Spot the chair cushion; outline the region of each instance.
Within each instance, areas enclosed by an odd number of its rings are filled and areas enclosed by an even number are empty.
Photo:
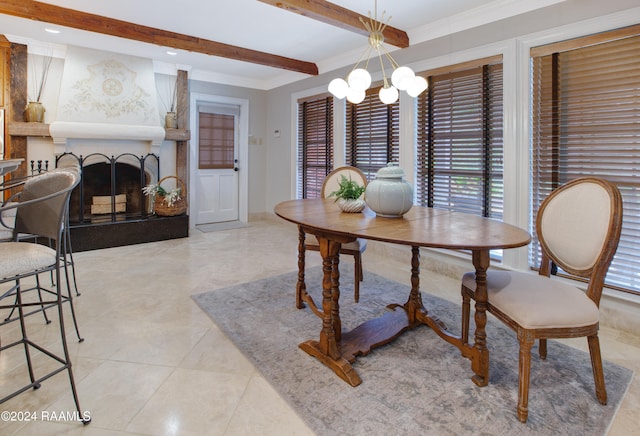
[[[340,245],[342,249],[364,252],[367,246],[367,240],[359,238],[355,240],[355,241]],[[308,248],[313,249],[318,249],[319,245],[317,238],[313,235],[305,233],[305,244]]]
[[[22,274],[37,270],[38,269],[47,268],[55,264],[56,260],[56,251],[49,247],[40,244],[29,242],[5,242],[0,244],[0,278],[6,279]]]
[[[599,321],[599,310],[595,303],[581,290],[559,280],[538,275],[519,272],[499,271],[488,271],[487,276],[488,302],[521,326],[528,329],[557,328],[567,328],[594,325]],[[475,273],[471,272],[463,275],[463,285],[474,291],[476,287]]]
[[[8,240],[12,239],[13,235],[13,230],[15,223],[17,208],[12,209],[4,210],[0,213],[1,218],[0,227],[0,240]],[[10,202],[11,203],[7,203],[2,207],[10,206],[16,203]]]
[[[12,230],[4,229],[4,228],[0,226],[0,241],[11,240],[13,236],[13,232]]]

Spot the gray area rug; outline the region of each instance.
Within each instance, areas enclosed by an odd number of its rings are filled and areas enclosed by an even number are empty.
[[[309,339],[318,339],[321,322],[309,309],[297,310],[294,303],[295,272],[192,296],[197,303],[227,335],[318,435],[393,435],[404,434],[455,435],[467,434],[480,435],[598,435],[605,434],[630,383],[633,371],[609,362],[603,362],[609,403],[602,407],[595,397],[589,354],[549,340],[547,361],[537,358],[537,346],[533,351],[528,423],[522,424],[516,418],[518,376],[518,346],[514,334],[490,315],[487,328],[490,357],[490,385],[482,388],[473,385],[470,361],[461,357],[460,352],[424,326],[405,333],[391,344],[378,348],[355,362],[354,367],[362,379],[362,385],[351,387],[330,370],[298,348],[298,344]],[[342,288],[341,313],[344,331],[350,330],[360,323],[383,312],[386,304],[405,301],[410,288],[366,271],[359,304],[353,303],[351,272],[341,265]],[[442,299],[422,293],[426,308],[446,323],[452,332],[459,331],[460,307]],[[317,267],[307,270],[307,285],[316,302],[320,305],[321,285],[321,269]]]

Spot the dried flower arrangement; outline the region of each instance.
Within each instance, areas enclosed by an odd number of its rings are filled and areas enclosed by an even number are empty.
[[[151,197],[153,201],[156,196],[162,197],[164,202],[169,206],[173,206],[178,200],[181,200],[181,188],[177,187],[168,191],[158,184],[151,184],[146,186],[142,189],[144,194]]]
[[[150,197],[150,212],[160,216],[173,216],[185,214],[187,210],[187,199],[186,201],[187,192],[186,187],[183,181],[175,176],[166,176],[158,181],[158,183],[145,186],[142,190],[144,194]],[[170,190],[165,189],[160,185],[163,181],[171,178],[176,180],[176,187]]]
[[[37,63],[33,57],[31,64],[33,68],[32,74],[31,74],[33,82],[33,95],[29,95],[29,101],[34,102],[41,102],[43,90],[47,80],[53,57],[51,56],[43,56],[41,64],[39,68],[36,68]]]

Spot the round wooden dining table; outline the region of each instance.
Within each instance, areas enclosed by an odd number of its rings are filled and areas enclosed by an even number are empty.
[[[303,199],[280,202],[274,209],[276,215],[297,225],[300,231],[301,271],[304,271],[304,232],[317,236],[323,261],[322,301],[318,307],[304,289],[304,272],[299,273],[298,286],[302,286],[305,300],[322,320],[319,340],[308,340],[298,345],[302,350],[315,357],[349,384],[356,386],[362,382],[352,365],[356,357],[368,354],[371,349],[388,343],[407,330],[426,323],[442,338],[459,349],[462,355],[470,360],[473,373],[472,380],[479,386],[487,386],[489,378],[489,354],[485,329],[487,304],[486,272],[490,264],[490,250],[515,248],[527,245],[531,239],[530,234],[521,228],[495,220],[468,214],[418,206],[413,206],[409,212],[398,218],[379,217],[367,207],[362,213],[343,213],[332,199]],[[389,305],[390,310],[380,317],[365,322],[349,332],[342,332],[338,301],[340,296],[338,255],[341,245],[357,238],[411,246],[411,290],[406,302]],[[453,335],[437,317],[427,311],[422,302],[419,286],[420,247],[470,251],[476,274],[475,335],[471,345],[466,337]]]

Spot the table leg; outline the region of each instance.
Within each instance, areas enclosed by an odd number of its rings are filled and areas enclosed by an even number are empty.
[[[339,343],[342,337],[342,330],[341,319],[339,313],[339,305],[340,291],[339,284],[340,280],[339,265],[339,254],[340,248],[339,246],[332,261],[331,278],[332,287],[331,290],[331,317],[333,324],[333,330],[336,342]],[[323,305],[323,311],[324,309],[324,303]]]
[[[419,323],[418,318],[420,313],[426,314],[419,289],[420,261],[420,256],[419,247],[412,246],[411,273],[411,289],[409,298],[404,307],[407,313],[408,321],[410,327],[414,327]]]
[[[305,274],[305,263],[306,249],[305,242],[306,234],[304,230],[299,225],[298,229],[299,231],[298,254],[298,278],[296,286],[296,308],[300,309],[304,308],[304,304],[303,300],[307,293],[306,291]]]
[[[411,271],[411,290],[408,300],[403,307],[406,312],[408,320],[408,328],[414,328],[421,324],[425,324],[434,330],[439,336],[458,347],[458,338],[449,333],[445,324],[436,317],[429,314],[423,303],[420,292],[420,247],[416,246],[412,246]],[[388,307],[392,308],[398,305],[389,305]]]
[[[477,250],[473,252],[473,263],[475,267],[477,284],[476,293],[475,320],[476,324],[475,341],[474,346],[469,346],[463,338],[449,332],[445,324],[435,316],[429,314],[423,305],[419,289],[419,247],[412,247],[412,270],[411,279],[412,287],[409,298],[404,307],[407,314],[409,327],[412,328],[422,323],[428,326],[443,339],[458,348],[463,356],[471,360],[474,373],[472,380],[479,386],[487,386],[489,378],[489,352],[486,346],[486,333],[485,328],[487,319],[486,315],[487,305],[486,272],[489,266],[489,250]],[[390,305],[393,307],[398,305]]]
[[[475,374],[472,378],[473,382],[479,386],[484,386],[488,385],[489,379],[489,351],[486,345],[486,333],[485,329],[487,321],[486,313],[488,304],[487,285],[487,278],[486,274],[490,263],[490,255],[488,250],[473,250],[472,261],[476,271],[475,312],[474,318],[476,326],[475,333],[475,340],[471,357],[472,363],[472,369]]]
[[[356,386],[361,383],[361,379],[349,362],[342,355],[338,345],[342,337],[341,324],[339,313],[339,278],[338,265],[341,243],[324,237],[318,236],[321,255],[323,259],[322,328],[319,341],[312,340],[301,343],[299,347],[309,354],[315,357],[331,369],[340,377],[352,386]]]

